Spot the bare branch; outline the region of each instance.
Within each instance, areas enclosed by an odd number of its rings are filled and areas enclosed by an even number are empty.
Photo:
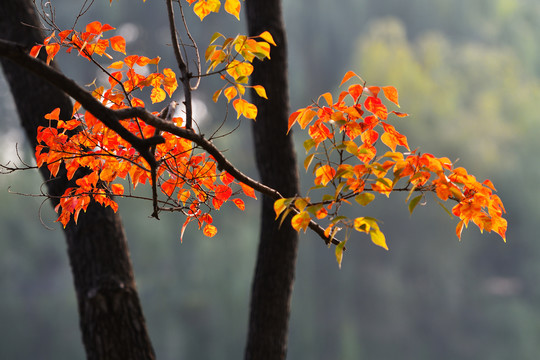
[[[180,49],[175,22],[173,9],[172,0],[167,0],[167,6],[169,23],[172,43],[173,48],[174,52],[181,74],[181,81],[183,85],[184,93],[184,103],[186,111],[186,129],[192,129],[192,107],[191,90],[190,81],[192,76],[189,72],[187,65],[181,54]]]

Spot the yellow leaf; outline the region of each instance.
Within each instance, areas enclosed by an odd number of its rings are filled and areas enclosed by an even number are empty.
[[[233,98],[237,96],[237,91],[235,87],[233,86],[232,86],[225,89],[224,94],[228,100],[229,103]]]
[[[159,87],[154,87],[151,93],[151,96],[150,96],[152,103],[157,103],[162,101],[166,98],[166,94],[164,90]]]
[[[276,213],[276,220],[279,216],[288,206],[286,203],[286,200],[288,199],[282,198],[277,200],[274,203],[274,209]]]
[[[309,123],[310,123],[317,114],[316,112],[308,108],[304,109],[303,108],[296,120],[303,130]]]
[[[107,67],[110,68],[117,69],[121,69],[123,67],[124,63],[123,61],[117,61],[113,63],[109,66]]]
[[[239,20],[240,20],[239,15],[241,7],[241,5],[239,0],[226,0],[224,7],[226,12],[227,12],[234,16]]]
[[[208,15],[212,12],[218,12],[221,4],[219,0],[199,0],[194,6],[193,11],[198,15],[201,20],[201,21]]]
[[[311,219],[309,213],[306,211],[302,211],[294,216],[291,221],[291,224],[294,229],[299,232],[301,229],[305,231],[306,231]]]
[[[237,112],[237,118],[238,118],[242,115],[247,118],[250,119],[254,119],[255,121],[257,114],[257,107],[243,99],[236,99],[233,103],[234,108]]]
[[[370,232],[371,239],[374,244],[383,248],[388,251],[388,246],[387,246],[384,234],[379,230],[378,225],[377,228],[372,228]]]
[[[259,96],[263,98],[268,99],[266,92],[264,87],[260,85],[254,85],[253,88]]]
[[[309,199],[299,198],[295,200],[295,205],[298,210],[303,211],[308,204]]]
[[[277,46],[272,36],[268,31],[265,31],[258,36],[260,37],[269,43],[275,46]]]

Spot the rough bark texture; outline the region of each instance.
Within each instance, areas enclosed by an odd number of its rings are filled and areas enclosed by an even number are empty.
[[[262,99],[252,92],[252,100],[258,108],[257,120],[253,126],[253,133],[258,169],[263,183],[279,191],[284,196],[289,197],[298,194],[298,177],[295,153],[291,136],[286,136],[289,111],[287,72],[287,49],[280,0],[246,0],[249,36],[258,35],[266,30],[271,33],[278,46],[271,49],[271,60],[256,62],[254,72],[251,77],[252,83],[264,86],[269,100]],[[282,359],[286,358],[289,314],[291,297],[294,279],[298,238],[297,232],[285,221],[281,229],[275,219],[273,200],[263,196],[260,240],[252,291],[248,336],[245,355],[245,359]]]
[[[155,359],[154,352],[149,338],[136,288],[127,244],[120,217],[110,209],[92,203],[86,213],[81,213],[77,225],[70,223],[65,230],[68,248],[68,253],[73,274],[78,303],[82,336],[88,359]],[[0,59],[2,67],[16,104],[20,119],[31,145],[35,146],[37,126],[48,124],[42,116],[57,107],[61,107],[61,114],[66,117],[71,116],[72,103],[64,93],[9,61]],[[20,43],[29,47],[43,40],[43,36],[38,29],[22,25],[22,23],[40,27],[31,0],[3,0],[0,4],[0,38]],[[50,195],[54,197],[62,194],[69,184],[62,171],[56,179],[50,180],[50,175],[46,169],[42,169],[42,174],[47,181],[47,187]],[[53,206],[57,204],[59,200],[52,199]]]

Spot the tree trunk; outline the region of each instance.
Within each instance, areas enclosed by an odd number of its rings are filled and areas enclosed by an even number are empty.
[[[110,209],[92,203],[85,213],[81,213],[77,225],[70,222],[66,228],[65,233],[78,302],[82,337],[88,359],[155,359],[154,352],[150,341],[137,292],[127,244],[120,217]],[[21,122],[32,147],[35,148],[37,127],[47,125],[44,115],[57,107],[61,107],[61,116],[68,119],[71,115],[72,107],[71,100],[58,89],[7,60],[0,59],[3,70],[15,101]],[[29,47],[43,41],[43,36],[38,29],[40,25],[31,0],[2,0],[0,7],[0,38],[20,43]],[[69,184],[64,171],[59,172],[58,176],[50,181],[51,177],[46,168],[42,168],[41,172],[46,181],[49,194],[52,198],[53,207],[58,203],[58,196],[62,195]]]
[[[290,197],[298,193],[298,177],[295,153],[291,135],[287,136],[287,130],[289,111],[287,72],[287,56],[286,39],[279,0],[246,0],[249,36],[255,36],[267,30],[271,33],[278,46],[271,49],[271,60],[255,61],[251,83],[264,86],[268,96],[268,101],[259,97],[252,90],[252,100],[258,109],[257,121],[252,125],[257,165],[263,183],[279,191],[283,196]],[[298,239],[298,234],[286,220],[280,228],[275,219],[272,199],[263,196],[260,237],[256,266],[252,288],[248,336],[244,359],[282,359],[286,358],[289,314],[291,297],[294,279]]]

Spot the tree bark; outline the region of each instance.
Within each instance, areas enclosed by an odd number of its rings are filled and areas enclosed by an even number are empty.
[[[137,292],[127,243],[120,217],[110,209],[92,203],[86,212],[81,214],[77,224],[69,223],[64,232],[67,240],[68,254],[73,275],[78,304],[83,341],[88,359],[154,359],[155,355],[147,331],[145,321]],[[58,106],[61,110],[61,116],[68,119],[71,115],[72,107],[71,100],[63,92],[8,60],[0,59],[1,64],[15,102],[20,119],[32,148],[36,146],[37,126],[48,126],[48,122],[43,116]],[[40,24],[31,0],[3,0],[0,7],[0,38],[16,42],[29,47],[43,41],[43,35],[39,30]],[[40,170],[46,182],[53,206],[58,203],[58,199],[70,185],[63,170],[53,180],[45,167]]]
[[[295,152],[291,135],[287,135],[289,108],[287,69],[287,49],[280,0],[247,0],[246,4],[249,36],[256,36],[267,30],[271,33],[277,45],[271,49],[271,60],[254,61],[254,71],[251,77],[252,83],[264,86],[268,96],[268,100],[260,98],[252,91],[252,100],[258,109],[257,119],[252,128],[258,169],[263,183],[276,190],[286,197],[291,197],[298,194],[298,176]],[[281,227],[274,219],[273,199],[263,195],[260,237],[255,273],[252,288],[248,336],[244,359],[285,359],[287,350],[288,325],[291,297],[294,279],[298,240],[298,234],[286,220]]]

